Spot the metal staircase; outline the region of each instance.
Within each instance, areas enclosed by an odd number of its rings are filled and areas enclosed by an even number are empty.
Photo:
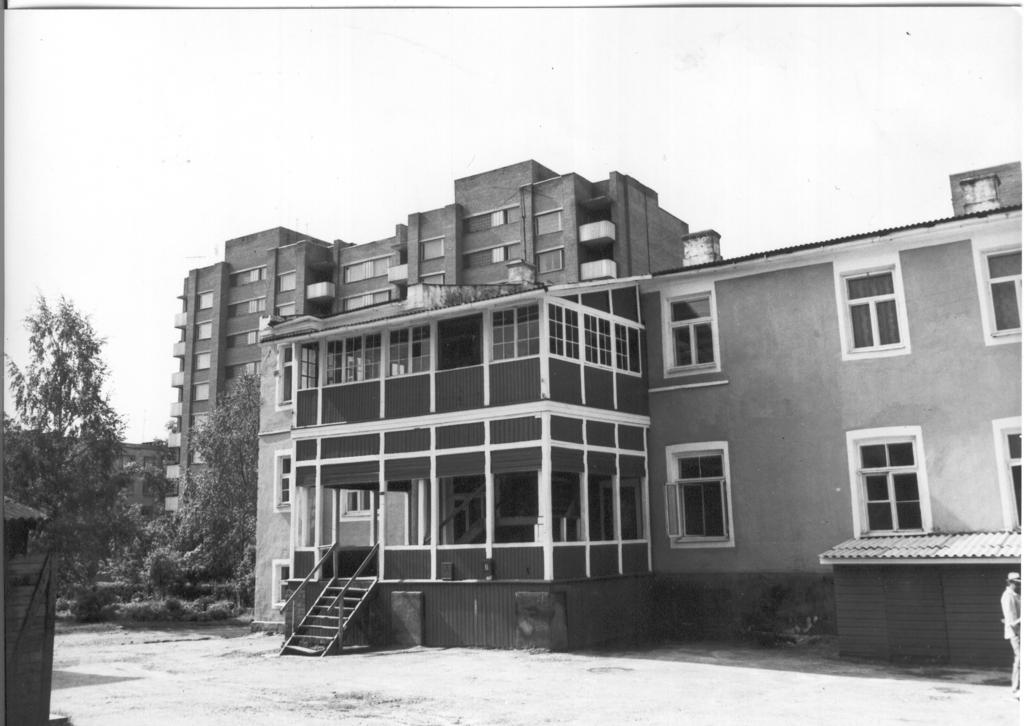
[[[375,545],[351,577],[346,579],[332,578],[323,589],[284,642],[279,655],[325,656],[342,653],[345,643],[346,635],[351,634],[361,621],[369,616],[368,602],[375,594],[378,579],[377,575],[361,576],[376,557],[379,545]]]

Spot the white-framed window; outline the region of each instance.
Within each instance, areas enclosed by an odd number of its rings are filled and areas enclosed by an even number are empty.
[[[348,311],[390,301],[390,289],[387,289],[349,297],[343,299],[343,310]]]
[[[298,389],[303,390],[317,388],[319,384],[318,375],[318,366],[319,344],[314,342],[302,344],[299,349],[298,374]]]
[[[535,233],[537,236],[562,231],[562,210],[555,210],[534,215],[534,223]]]
[[[198,293],[198,310],[213,308],[213,292],[210,291]]]
[[[612,367],[611,349],[611,325],[609,320],[584,313],[584,350],[586,362]]]
[[[207,352],[196,354],[194,358],[194,370],[206,370],[210,368],[211,358],[211,354]]]
[[[266,308],[266,299],[262,297],[248,300],[233,304],[229,308],[229,316],[233,317],[264,312]]]
[[[293,377],[294,373],[293,356],[293,349],[291,345],[285,345],[278,349],[278,366],[281,373],[278,384],[278,401],[283,405],[291,403],[293,392]]]
[[[197,332],[196,336],[197,340],[207,340],[212,338],[212,322],[204,322],[198,324],[196,328]]]
[[[209,383],[200,383],[193,386],[193,401],[209,401]]]
[[[674,445],[666,448],[666,469],[669,479],[665,486],[666,518],[666,529],[672,547],[734,547],[734,540],[728,444],[725,440]]]
[[[342,512],[343,516],[356,517],[364,517],[371,515],[372,501],[372,492],[363,490],[341,490],[341,494]]]
[[[295,302],[289,302],[276,306],[276,315],[281,317],[290,316],[295,314],[296,306]]]
[[[282,608],[287,598],[286,588],[287,583],[290,578],[291,564],[290,559],[273,559],[271,565],[272,569],[271,586],[271,601],[274,608]]]
[[[325,372],[325,386],[380,378],[381,358],[381,333],[328,341],[326,353]]]
[[[242,285],[254,283],[266,279],[267,267],[259,267],[242,271],[235,273],[230,276],[230,285],[234,287]]]
[[[549,351],[553,354],[573,359],[579,359],[579,336],[578,315],[577,311],[550,303],[548,307],[549,323]]]
[[[539,311],[537,305],[529,305],[512,309],[497,311],[492,314],[492,360],[500,360],[537,355],[539,351]]]
[[[1020,528],[1022,519],[1021,514],[1021,416],[993,420],[993,431],[999,484],[1004,516],[1004,523],[1007,529]]]
[[[907,354],[911,351],[905,301],[898,253],[886,253],[870,258],[852,256],[839,259],[834,263],[836,293],[842,348],[843,361]]]
[[[436,273],[428,275],[423,275],[420,279],[421,283],[435,285],[445,285],[445,273]]]
[[[980,253],[980,275],[983,279],[983,304],[986,338],[991,339],[1005,339],[1009,342],[1020,340],[1021,332],[1021,285],[1022,253],[1019,247],[1015,249],[1007,249],[984,251]]]
[[[538,252],[536,256],[537,260],[538,272],[543,273],[555,272],[563,269],[564,265],[564,257],[562,248],[555,249]]]
[[[276,456],[276,504],[278,508],[290,507],[291,498],[292,460],[290,452],[283,453],[279,452]]]
[[[712,372],[720,370],[720,365],[714,293],[711,289],[696,293],[668,298],[663,311],[667,322],[667,333],[665,337],[666,375]]]
[[[258,341],[258,330],[252,330],[230,335],[227,338],[227,347],[232,348],[240,347],[248,345],[255,345]]]
[[[386,256],[351,264],[344,267],[344,279],[345,283],[352,283],[377,277],[386,276],[388,270],[390,257]]]
[[[296,270],[280,273],[277,277],[277,292],[286,292],[296,290]]]
[[[389,337],[389,365],[388,376],[396,376],[429,371],[431,358],[430,327],[425,325],[411,328],[391,331]]]
[[[918,426],[900,426],[847,432],[847,449],[855,536],[882,534],[929,532],[932,527],[930,503],[921,430]]]
[[[420,260],[427,260],[436,259],[444,257],[444,237],[429,239],[420,241]]]
[[[639,374],[641,370],[640,355],[641,348],[640,343],[640,332],[638,328],[615,323],[615,335],[616,367],[620,370]]]

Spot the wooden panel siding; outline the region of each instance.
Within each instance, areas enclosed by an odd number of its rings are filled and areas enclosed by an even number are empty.
[[[618,574],[618,545],[612,544],[595,544],[590,546],[590,577],[598,577]]]
[[[1005,586],[1006,566],[988,565],[984,566],[954,566],[941,568],[950,663],[956,664],[1003,667],[1008,663],[1009,644],[1003,637],[1003,626],[1000,620],[997,604]]]
[[[316,467],[312,466],[304,466],[296,468],[296,478],[295,482],[296,486],[315,486],[316,480]]]
[[[575,449],[568,449],[557,447],[552,447],[551,452],[551,457],[552,471],[573,472],[584,472],[584,466],[583,451]]]
[[[430,457],[393,458],[385,460],[385,478],[389,481],[395,481],[417,479],[421,478],[425,479],[430,477]]]
[[[316,552],[312,550],[296,550],[294,553],[294,567],[291,575],[292,579],[300,579],[305,578],[316,564]]]
[[[620,448],[641,451],[645,450],[644,439],[644,428],[619,424],[618,429],[618,443]]]
[[[502,405],[534,401],[540,400],[540,358],[535,357],[490,364],[490,380],[490,405]]]
[[[521,472],[538,471],[542,466],[542,451],[540,446],[527,448],[491,451],[491,473],[498,473]]]
[[[397,418],[423,415],[430,412],[430,374],[425,375],[407,376],[387,379],[385,383],[385,414],[387,418]]]
[[[331,423],[349,423],[379,419],[380,395],[379,381],[368,381],[366,382],[323,388],[323,405],[322,422],[326,424]]]
[[[384,577],[388,580],[419,579],[430,579],[431,575],[430,557],[431,553],[429,549],[405,550],[397,550],[385,549],[385,566]]]
[[[571,650],[592,647],[610,643],[636,643],[644,640],[650,631],[652,614],[652,579],[650,575],[627,576],[595,581],[586,581],[558,586],[557,589],[566,592],[566,606],[568,625],[568,645]]]
[[[648,546],[646,543],[624,543],[622,546],[622,570],[623,574],[636,574],[648,572],[648,556],[647,552]]]
[[[932,660],[943,663],[948,657],[948,645],[945,623],[940,573],[938,567],[898,567],[886,569],[884,577],[889,643],[890,651],[893,657]]]
[[[474,579],[483,579],[485,575],[483,565],[486,554],[485,548],[449,548],[439,547],[437,553],[437,567],[438,577],[441,577],[443,563],[448,562],[453,564],[453,580]]]
[[[523,417],[521,418],[493,420],[490,424],[490,441],[495,444],[535,440],[541,438],[541,419],[534,417]]]
[[[550,382],[550,392],[551,400],[559,402],[574,404],[582,404],[582,399],[579,364],[569,362],[558,359],[552,358],[549,360]]]
[[[299,391],[298,390],[296,398],[296,426],[300,427],[316,425],[318,422],[317,418],[318,392],[316,389]]]
[[[477,446],[483,446],[485,435],[485,426],[483,422],[476,422],[472,423],[437,427],[435,433],[437,449]]]
[[[326,459],[359,456],[377,455],[380,450],[380,439],[378,434],[369,434],[356,436],[323,438],[321,444],[321,458]]]
[[[317,456],[318,440],[314,439],[298,440],[295,445],[296,459],[298,461],[316,460]]]
[[[353,484],[372,484],[374,489],[378,486],[380,460],[372,460],[338,464],[325,465],[321,467],[321,486],[329,486],[346,487]]]
[[[425,428],[389,432],[385,432],[385,453],[397,453],[427,450],[430,448],[430,428]]]
[[[837,621],[841,655],[887,658],[889,653],[886,629],[885,590],[881,573],[878,568],[850,566],[834,566],[834,581]]]
[[[483,366],[478,366],[437,372],[435,377],[436,389],[436,411],[443,412],[481,408],[484,404],[483,393]]]
[[[456,476],[480,474],[484,474],[485,459],[483,452],[468,452],[458,454],[438,455],[436,461],[436,473],[438,477],[447,476]]]
[[[554,579],[571,579],[584,578],[586,574],[586,545],[567,545],[565,546],[555,546],[553,551]]]
[[[514,579],[543,579],[544,574],[543,555],[543,548],[539,545],[512,548],[498,547],[493,548],[494,577],[501,580]]]
[[[551,438],[556,440],[583,444],[583,421],[579,419],[557,416],[551,416]]]
[[[637,304],[636,288],[619,288],[611,291],[613,314],[635,321],[639,321],[639,316]]]
[[[595,421],[587,421],[587,444],[591,445],[613,447],[616,445],[615,440],[615,425],[610,423]]]
[[[618,410],[629,413],[642,414],[647,414],[649,410],[648,403],[648,388],[647,381],[642,377],[616,373]]]
[[[596,368],[592,366],[584,366],[584,374],[586,397],[586,405],[595,408],[614,409],[613,375],[611,371]]]

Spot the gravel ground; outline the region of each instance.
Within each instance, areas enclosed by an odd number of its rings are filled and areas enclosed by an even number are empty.
[[[354,653],[323,659],[277,656],[281,636],[249,632],[245,625],[60,626],[56,637],[51,712],[70,716],[74,726],[164,724],[214,725],[303,724],[610,724],[840,724],[1018,725],[1020,703],[1009,697],[1008,674],[1002,671],[892,666],[839,660],[833,642],[768,649],[716,643],[669,645],[642,650],[572,653],[417,648]]]

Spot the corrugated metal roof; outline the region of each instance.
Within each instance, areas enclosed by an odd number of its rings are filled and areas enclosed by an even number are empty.
[[[881,560],[904,559],[917,560],[940,559],[1021,558],[1021,532],[997,532],[948,533],[938,534],[886,536],[851,539],[837,545],[819,556],[821,562],[834,561]]]
[[[654,278],[677,273],[726,266],[753,260],[763,259],[846,243],[901,232],[932,227],[951,222],[975,219],[1002,213],[1019,211],[1023,208],[1019,205],[1005,206],[990,210],[985,210],[964,215],[919,222],[907,225],[888,228],[820,241],[769,250],[736,257],[717,260],[703,264],[680,267],[659,271],[653,275]]]
[[[26,505],[21,504],[4,495],[4,521],[25,520],[29,520],[34,521],[47,519],[46,515],[40,511]]]

